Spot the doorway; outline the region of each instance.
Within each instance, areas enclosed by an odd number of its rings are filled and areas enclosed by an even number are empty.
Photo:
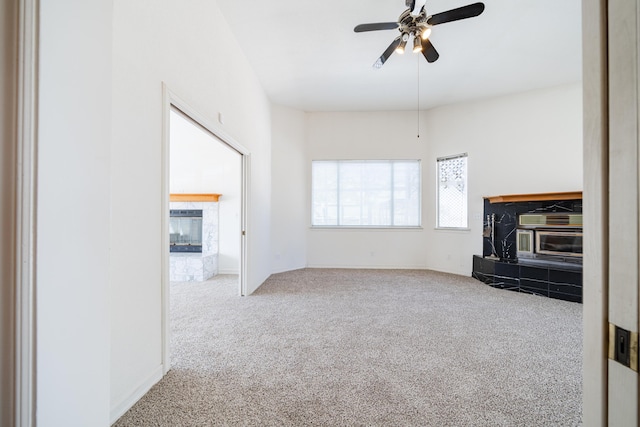
[[[216,284],[231,287],[228,291],[240,296],[246,295],[246,225],[247,173],[249,161],[249,153],[215,125],[196,112],[164,86],[165,106],[163,148],[163,207],[162,222],[163,238],[162,253],[163,265],[162,277],[163,369],[165,374],[170,369],[170,293],[171,281],[176,279],[174,273],[177,262],[187,261],[195,273],[180,281],[194,281],[212,285]],[[171,252],[172,244],[171,227],[175,227],[176,220],[171,214],[186,209],[199,211],[201,219],[200,227],[202,239],[199,253]],[[185,204],[174,201],[185,196],[201,200]],[[183,219],[177,223],[184,223]]]
[[[242,155],[213,134],[200,126],[184,113],[174,107],[170,112],[170,185],[170,242],[171,248],[170,281],[201,281],[209,279],[220,274],[240,276],[240,261],[242,176]],[[176,244],[173,237],[188,229],[172,230],[172,225],[178,222],[173,213],[178,214],[183,209],[198,209],[198,206],[216,206],[208,209],[213,215],[208,216],[205,208],[204,222],[198,229],[198,238],[205,234],[204,241],[199,242],[198,253],[181,253],[182,248],[193,248],[197,246]],[[177,274],[173,271],[176,267],[174,260],[180,261],[204,258],[211,262],[205,267],[205,275],[200,268],[200,277]],[[178,195],[192,195],[192,200],[197,200],[199,195],[215,194],[216,202],[174,202]],[[238,293],[242,294],[238,279]],[[205,256],[208,247],[209,255]],[[207,239],[211,240],[207,246]]]

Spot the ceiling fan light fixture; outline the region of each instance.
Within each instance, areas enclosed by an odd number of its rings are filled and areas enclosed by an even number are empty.
[[[400,43],[398,46],[395,51],[399,54],[403,54],[405,51],[405,47],[407,43],[407,41],[403,40],[402,39]]]
[[[422,46],[421,42],[420,37],[414,37],[413,48],[413,52],[416,53],[422,52]]]
[[[427,40],[431,34],[432,31],[430,27],[425,27],[421,34],[421,38],[424,40]]]

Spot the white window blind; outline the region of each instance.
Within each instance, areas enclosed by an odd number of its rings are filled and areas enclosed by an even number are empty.
[[[437,158],[438,187],[437,190],[437,227],[444,228],[468,228],[468,216],[467,212],[468,208],[467,185],[467,153],[441,158]]]
[[[420,226],[420,175],[420,160],[374,160],[352,161],[341,160],[327,161],[312,161],[312,226],[377,227],[403,227]]]

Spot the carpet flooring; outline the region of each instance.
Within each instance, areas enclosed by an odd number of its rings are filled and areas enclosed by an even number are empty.
[[[205,283],[171,283],[172,370],[114,425],[119,426],[551,426],[574,426],[582,424],[582,305],[574,303],[491,288],[474,279],[430,271],[406,270],[369,270],[307,269],[272,275],[252,296],[238,297],[236,276],[221,276]]]

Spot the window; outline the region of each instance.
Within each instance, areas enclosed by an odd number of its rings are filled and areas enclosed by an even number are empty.
[[[312,226],[369,227],[409,227],[420,226],[420,185],[421,177],[419,160],[367,160],[363,161],[312,161]]]
[[[467,153],[463,154],[441,158],[437,158],[438,187],[437,190],[437,228],[468,228],[467,201]]]

